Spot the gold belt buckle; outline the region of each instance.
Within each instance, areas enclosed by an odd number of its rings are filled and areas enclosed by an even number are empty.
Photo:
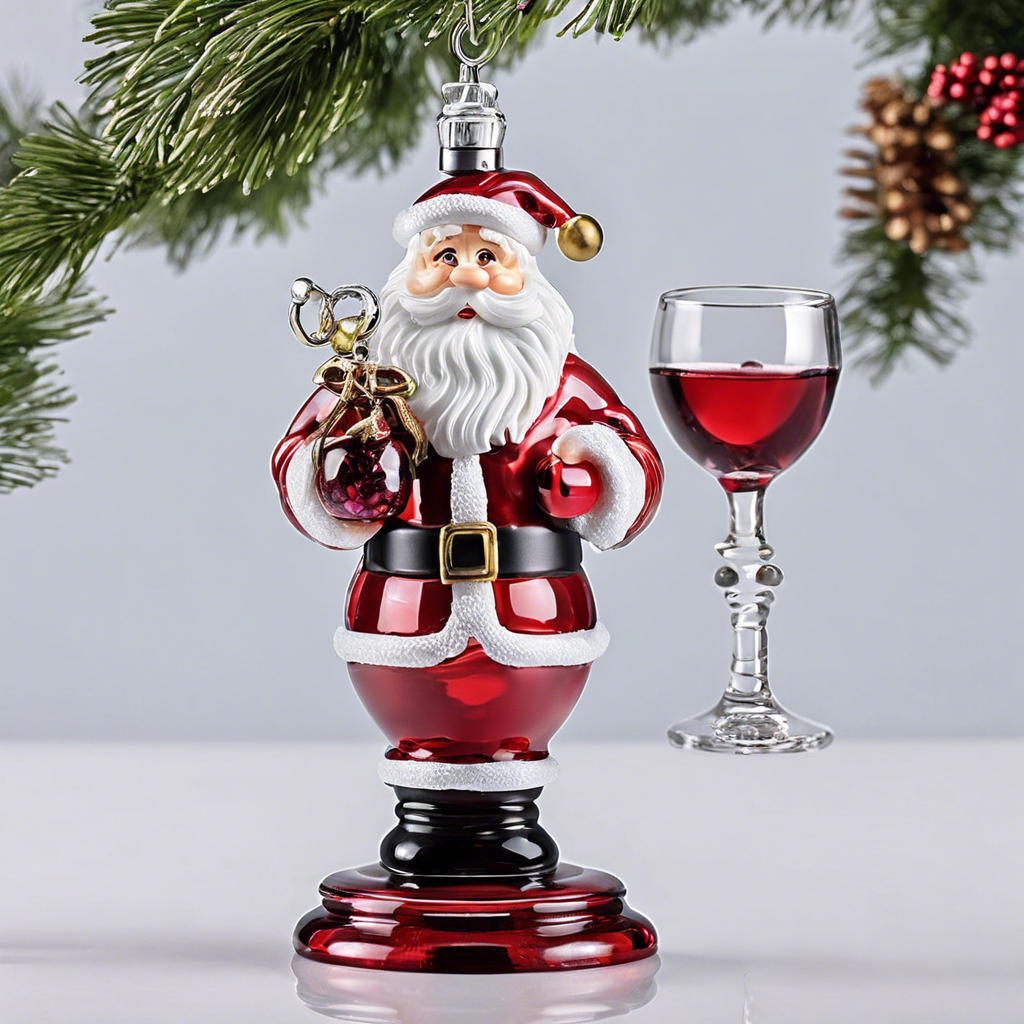
[[[489,522],[450,523],[441,529],[439,540],[439,553],[441,582],[449,585],[456,582],[492,582],[497,579],[498,571],[497,544],[497,531],[495,525]],[[463,566],[453,564],[454,544],[457,538],[465,536],[479,537],[484,551],[480,565]]]

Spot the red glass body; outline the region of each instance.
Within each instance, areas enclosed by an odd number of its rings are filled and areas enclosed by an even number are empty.
[[[424,885],[393,878],[377,865],[341,872],[328,877],[320,886],[323,905],[299,922],[294,940],[296,951],[310,959],[376,969],[462,973],[559,970],[627,963],[655,954],[656,938],[651,922],[625,905],[623,883],[604,872],[563,864],[547,878],[450,880]]]
[[[545,757],[550,739],[573,710],[590,672],[590,666],[513,668],[493,662],[474,641],[461,655],[430,668],[396,668],[349,663],[349,673],[357,695],[394,748],[387,753],[389,758],[470,763],[494,760],[532,760]]]
[[[353,666],[352,675],[358,694],[395,747],[391,756],[429,757],[436,760],[535,758],[543,755],[551,736],[572,710],[588,674],[589,666],[520,669],[496,664],[473,643],[464,653],[428,670]],[[497,527],[551,525],[590,510],[600,495],[600,478],[595,466],[568,466],[551,455],[557,437],[576,425],[604,424],[615,430],[643,468],[647,482],[646,501],[626,539],[642,530],[652,517],[660,496],[662,469],[658,454],[634,415],[624,407],[606,381],[576,354],[567,356],[560,383],[520,443],[509,442],[479,457],[486,490],[488,519]],[[440,632],[449,618],[452,589],[440,582],[359,571],[352,582],[347,603],[347,627],[361,633],[419,636]],[[593,628],[597,619],[593,596],[584,572],[569,576],[497,580],[492,584],[498,621],[511,632],[530,634],[569,633]],[[442,458],[431,448],[416,473],[399,518],[409,526],[442,527],[451,521],[451,459]],[[272,466],[286,513],[301,531],[289,502],[286,481],[288,464],[332,407],[336,397],[321,388],[302,407],[275,453]],[[394,439],[412,445],[398,425],[392,425]],[[341,432],[351,426],[348,413],[335,428]]]
[[[833,368],[779,368],[745,365],[726,368],[655,368],[651,369],[653,390],[661,415],[679,446],[718,479],[727,491],[755,490],[766,486],[777,474],[795,462],[820,432],[830,409],[839,372]]]
[[[590,666],[516,668],[502,665],[489,658],[474,640],[462,654],[429,668],[397,668],[350,663],[349,673],[359,698],[394,747],[388,756],[441,761],[478,761],[545,757],[549,740],[573,710],[589,674]],[[360,571],[355,578],[349,598],[348,628],[362,632],[422,636],[442,628],[450,612],[451,588],[436,580],[420,580]],[[493,585],[498,619],[517,633],[547,634],[593,628],[597,613],[587,578],[582,571],[571,576],[497,580]]]

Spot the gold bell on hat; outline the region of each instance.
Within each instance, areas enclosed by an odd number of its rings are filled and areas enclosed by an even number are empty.
[[[604,239],[602,228],[596,219],[585,214],[578,214],[565,222],[558,230],[557,240],[559,248],[566,257],[574,261],[581,262],[586,261],[596,256],[602,247]]]

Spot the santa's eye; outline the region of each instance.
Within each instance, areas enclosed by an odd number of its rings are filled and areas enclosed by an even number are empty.
[[[456,252],[453,248],[446,248],[434,256],[434,263],[442,262],[453,267],[458,265],[458,258]]]
[[[483,249],[478,252],[477,257],[477,261],[481,266],[485,266],[495,260],[496,258],[493,252],[487,249]]]

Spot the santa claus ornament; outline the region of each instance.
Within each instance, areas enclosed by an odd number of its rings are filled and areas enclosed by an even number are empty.
[[[316,372],[317,389],[298,413],[273,456],[273,470],[285,512],[302,534],[331,549],[363,549],[334,642],[360,698],[389,741],[378,774],[396,792],[398,824],[382,843],[379,863],[330,875],[321,885],[322,904],[295,929],[296,950],[314,960],[381,969],[456,972],[542,971],[624,963],[654,954],[657,939],[648,920],[625,905],[623,883],[609,874],[560,862],[554,841],[538,822],[536,798],[558,773],[547,744],[577,703],[593,663],[609,643],[582,565],[583,540],[602,550],[626,545],[648,524],[659,502],[662,474],[659,456],[638,421],[575,348],[572,312],[538,267],[537,257],[553,232],[564,255],[579,262],[597,254],[603,238],[595,220],[581,216],[534,174],[503,169],[504,122],[493,85],[479,82],[478,64],[461,50],[465,22],[452,39],[462,65],[459,82],[443,86],[444,108],[438,119],[442,180],[396,217],[393,234],[404,254],[379,296],[354,285],[329,294],[303,278],[293,285],[292,326],[305,344],[334,346],[335,354]],[[320,298],[319,328],[308,335],[299,312],[313,294]],[[338,321],[334,307],[344,299],[361,303],[358,314]]]

